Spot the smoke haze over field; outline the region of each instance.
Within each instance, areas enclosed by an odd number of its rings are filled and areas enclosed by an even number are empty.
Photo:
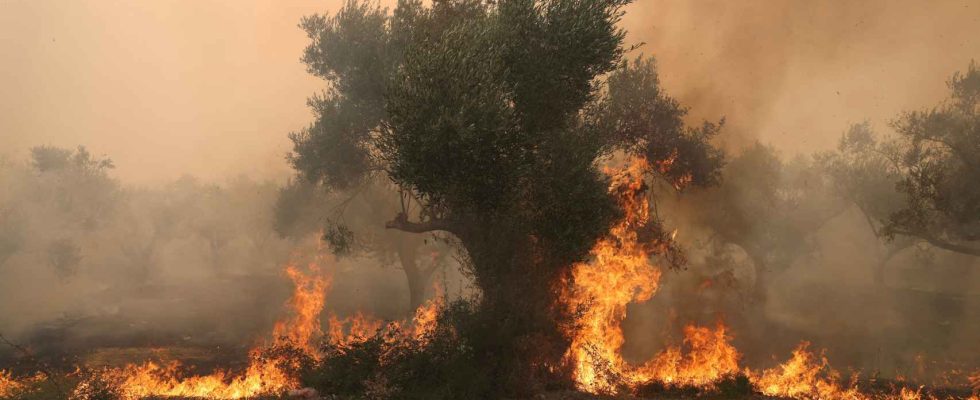
[[[330,250],[343,256],[323,267],[333,278],[324,309],[344,316],[363,311],[388,320],[403,318],[440,288],[451,300],[476,293],[459,238],[451,234],[409,233],[390,223],[429,218],[423,204],[384,179],[330,192],[299,178],[285,158],[294,147],[288,136],[314,121],[306,99],[326,88],[326,82],[310,75],[300,59],[310,40],[298,24],[303,16],[335,13],[346,0],[0,0],[0,235],[0,332],[49,353],[116,347],[240,345],[265,334],[281,314],[290,289],[282,267]],[[831,152],[852,124],[868,121],[875,132],[888,134],[887,123],[906,111],[933,108],[950,95],[946,80],[980,58],[980,3],[974,0],[920,1],[639,0],[627,7],[621,24],[628,32],[625,46],[642,44],[626,57],[654,56],[663,90],[689,110],[687,125],[725,118],[726,124],[713,140],[727,155],[718,185],[680,191],[648,178],[654,214],[683,248],[688,261],[681,270],[665,270],[653,300],[629,306],[623,355],[641,361],[677,341],[683,324],[726,320],[747,365],[769,363],[806,339],[846,366],[895,376],[909,373],[927,358],[980,369],[980,281],[980,258],[941,249],[922,236],[883,240],[872,215],[831,176]],[[64,157],[54,167],[41,165],[46,151]],[[329,146],[349,150],[333,141],[313,142],[314,153]],[[14,353],[0,345],[0,370]],[[884,183],[889,194],[898,196],[894,179]],[[397,0],[381,0],[381,6],[394,7]],[[676,146],[667,168],[679,158]]]
[[[286,1],[232,0],[123,2],[107,1],[4,0],[0,2],[0,48],[4,49],[0,83],[7,95],[0,99],[0,154],[23,156],[29,146],[45,144],[72,147],[82,143],[98,154],[110,155],[118,166],[116,174],[126,182],[162,182],[188,173],[209,180],[244,174],[261,179],[289,175],[283,155],[291,149],[285,134],[305,126],[311,120],[304,99],[324,86],[308,74],[298,59],[308,39],[296,25],[303,15],[336,11],[341,1],[291,0]],[[917,2],[913,1],[814,2],[728,1],[683,2],[642,0],[630,6],[624,19],[631,43],[647,43],[638,51],[657,56],[666,88],[692,110],[692,116],[714,119],[726,115],[730,124],[722,139],[733,144],[754,137],[791,153],[830,148],[848,124],[868,119],[880,125],[902,110],[934,104],[944,95],[944,79],[980,54],[980,5],[970,1]]]

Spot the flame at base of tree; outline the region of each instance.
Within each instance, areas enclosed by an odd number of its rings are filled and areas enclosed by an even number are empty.
[[[612,394],[636,390],[643,385],[655,382],[665,387],[694,388],[702,392],[715,390],[722,381],[740,376],[746,377],[753,392],[769,396],[800,399],[850,399],[854,400],[895,399],[909,400],[935,397],[922,393],[921,389],[898,388],[889,393],[866,394],[860,391],[855,383],[847,385],[841,383],[838,373],[830,368],[825,357],[811,353],[806,342],[802,343],[787,362],[773,368],[757,372],[739,367],[739,353],[731,343],[725,324],[719,323],[714,329],[690,325],[685,327],[683,345],[668,348],[640,366],[629,365],[620,353],[625,340],[621,326],[629,303],[648,301],[656,293],[661,275],[660,269],[651,263],[651,255],[665,250],[664,242],[642,243],[639,232],[650,223],[650,207],[646,196],[643,176],[651,168],[644,159],[632,160],[621,170],[608,172],[612,177],[610,192],[617,196],[624,215],[592,249],[590,261],[572,266],[573,285],[566,287],[562,295],[566,305],[580,317],[573,329],[568,332],[572,342],[565,359],[573,366],[573,378],[578,388],[587,392]],[[975,393],[967,400],[980,400],[980,371],[973,380]],[[655,167],[660,170],[670,166],[659,164]]]
[[[563,295],[565,302],[573,313],[581,314],[575,331],[571,333],[571,345],[566,357],[574,366],[573,374],[579,388],[594,393],[614,391],[616,377],[628,373],[626,365],[620,354],[620,349],[625,341],[621,325],[626,316],[626,308],[629,303],[649,300],[657,290],[660,277],[659,269],[651,267],[649,257],[650,252],[638,238],[638,228],[649,220],[649,204],[645,197],[646,186],[642,178],[649,166],[645,160],[635,160],[622,171],[614,175],[610,191],[619,194],[619,202],[624,214],[622,219],[612,227],[608,235],[597,242],[591,251],[592,261],[574,265],[572,272],[574,287],[567,289]]]
[[[625,340],[621,326],[629,303],[648,301],[656,293],[661,275],[661,270],[651,264],[651,255],[665,251],[666,243],[641,241],[639,232],[650,224],[650,206],[646,196],[646,185],[643,178],[651,167],[644,159],[634,159],[619,171],[606,171],[613,176],[609,191],[617,197],[624,216],[611,229],[608,235],[597,242],[591,252],[591,261],[574,265],[572,274],[574,286],[566,291],[563,298],[573,312],[581,315],[575,330],[571,333],[571,345],[566,357],[574,366],[574,378],[579,388],[592,393],[615,393],[624,385],[631,387],[654,380],[670,385],[707,387],[721,378],[738,372],[738,352],[728,343],[725,326],[721,324],[714,330],[702,327],[689,326],[685,328],[685,349],[669,348],[641,366],[630,366],[623,358],[620,351]],[[670,168],[665,165],[657,165],[658,169]]]

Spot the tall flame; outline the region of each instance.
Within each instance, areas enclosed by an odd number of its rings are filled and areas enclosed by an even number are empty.
[[[921,391],[903,387],[889,394],[868,395],[859,391],[855,385],[841,385],[838,373],[829,368],[826,359],[809,351],[805,342],[794,351],[791,360],[776,367],[758,372],[739,369],[739,352],[730,344],[726,326],[720,323],[714,329],[690,325],[685,327],[683,345],[668,348],[640,366],[630,366],[619,353],[625,341],[621,325],[626,316],[626,308],[629,303],[649,300],[657,291],[661,270],[652,264],[649,255],[656,249],[638,241],[638,230],[649,222],[649,205],[645,196],[644,174],[651,166],[641,158],[631,162],[622,170],[609,172],[613,177],[609,192],[617,196],[624,215],[592,249],[590,261],[572,266],[573,286],[564,289],[563,299],[570,309],[581,316],[578,323],[569,333],[572,342],[565,358],[573,365],[573,377],[579,389],[594,393],[615,393],[625,389],[635,389],[646,382],[659,382],[666,386],[711,389],[724,379],[739,374],[746,375],[754,390],[765,395],[801,399],[895,399],[910,400],[923,398]],[[657,164],[654,168],[663,169],[664,165]]]
[[[279,341],[285,341],[299,347],[308,354],[316,356],[317,352],[313,345],[315,340],[322,335],[319,319],[320,314],[324,306],[325,295],[331,284],[331,278],[322,275],[318,264],[310,263],[308,267],[308,273],[304,273],[293,265],[287,266],[285,272],[294,284],[295,289],[293,295],[289,301],[289,305],[294,314],[291,318],[276,323],[273,330],[273,339]]]
[[[571,345],[566,357],[574,364],[573,374],[579,388],[594,393],[615,391],[615,375],[625,372],[627,366],[620,354],[620,349],[625,341],[621,325],[626,315],[626,308],[629,303],[647,301],[656,292],[661,274],[659,269],[650,265],[648,249],[638,240],[636,228],[646,223],[649,218],[649,204],[645,196],[645,184],[642,177],[649,166],[644,159],[636,159],[621,171],[613,175],[610,192],[618,194],[618,199],[624,215],[622,219],[612,227],[608,235],[597,242],[592,249],[590,261],[573,266],[572,275],[575,286],[564,294],[566,303],[572,311],[581,313],[578,328],[571,336]]]
[[[679,347],[669,348],[640,367],[634,367],[625,362],[620,351],[625,341],[621,326],[629,303],[647,301],[656,293],[661,275],[660,269],[651,264],[650,256],[656,244],[640,242],[637,231],[650,222],[650,209],[643,176],[652,167],[643,159],[634,159],[619,171],[606,171],[613,176],[609,191],[616,195],[624,215],[610,230],[609,234],[594,245],[589,262],[574,265],[572,272],[574,287],[565,292],[565,300],[571,310],[581,315],[577,328],[572,334],[571,346],[566,356],[574,365],[573,376],[579,388],[592,393],[605,393],[616,392],[620,385],[635,386],[641,383],[656,380],[671,385],[708,386],[724,376],[738,372],[738,352],[729,344],[725,326],[719,323],[715,330],[703,327],[689,326],[685,328],[685,352]],[[656,168],[661,169],[670,167],[658,164]]]
[[[445,297],[441,286],[437,282],[434,286],[434,297],[421,306],[416,310],[412,321],[413,325],[412,335],[415,340],[422,344],[426,344],[430,335],[436,331],[438,323],[437,319],[440,311],[445,306]]]

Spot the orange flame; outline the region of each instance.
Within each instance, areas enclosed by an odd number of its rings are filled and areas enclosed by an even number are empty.
[[[645,185],[642,176],[650,167],[644,159],[636,159],[621,171],[614,175],[609,191],[618,194],[624,217],[612,227],[608,235],[597,242],[591,252],[592,258],[590,262],[576,264],[571,271],[575,286],[564,294],[566,304],[575,312],[582,312],[577,330],[571,334],[571,345],[566,357],[573,363],[575,380],[580,389],[594,393],[615,391],[615,375],[625,373],[627,367],[619,352],[625,340],[620,324],[625,318],[627,305],[632,302],[641,302],[650,299],[657,290],[660,277],[660,270],[650,265],[648,248],[638,241],[636,228],[646,223],[649,218],[649,204],[645,196]]]
[[[413,319],[413,328],[412,335],[414,339],[422,344],[427,343],[429,336],[436,331],[438,324],[437,320],[439,313],[445,306],[445,297],[441,286],[437,282],[434,286],[434,297],[418,308],[415,312]]]
[[[275,361],[262,361],[254,358],[243,375],[233,376],[223,371],[204,376],[182,377],[179,362],[174,362],[163,366],[150,362],[140,365],[130,365],[120,370],[108,370],[104,376],[119,387],[124,397],[128,399],[140,399],[148,397],[182,397],[228,399],[237,399],[253,397],[264,394],[281,392],[294,386],[294,380],[285,374]]]
[[[285,272],[295,286],[294,294],[289,301],[289,305],[295,315],[291,318],[276,323],[273,330],[273,338],[277,341],[284,341],[299,347],[308,354],[313,355],[318,354],[313,345],[315,339],[321,336],[322,332],[320,327],[319,316],[324,306],[325,295],[331,284],[331,278],[322,276],[318,263],[310,263],[308,267],[309,274],[305,274],[293,265],[287,266]]]
[[[750,381],[757,391],[768,396],[802,399],[812,399],[871,400],[878,399],[919,400],[923,398],[936,399],[934,395],[924,395],[921,387],[915,389],[904,387],[890,393],[871,394],[861,393],[856,384],[856,379],[852,379],[852,383],[848,385],[841,384],[839,373],[830,368],[827,359],[822,355],[817,356],[808,350],[809,343],[804,341],[794,350],[790,359],[781,365],[760,372],[746,371]],[[967,399],[972,399],[977,396],[972,396]]]
[[[342,320],[335,315],[331,314],[329,318],[329,325],[328,338],[331,343],[336,345],[347,346],[351,344],[361,342],[373,336],[383,325],[382,321],[376,319],[368,315],[359,312]]]
[[[976,371],[967,378],[970,383],[972,388],[976,395],[980,396],[980,369]]]
[[[808,350],[809,342],[803,342],[793,352],[790,360],[774,368],[763,371],[759,374],[750,373],[749,377],[754,386],[764,395],[797,398],[819,398],[823,399],[838,398],[857,398],[861,396],[855,387],[844,388],[839,384],[836,372],[830,370],[826,359],[822,354],[818,357]],[[822,376],[826,372],[828,377]]]
[[[0,370],[0,398],[5,398],[23,390],[27,386],[23,383],[12,377],[11,373],[4,370]]]
[[[102,376],[117,386],[125,399],[139,399],[149,397],[194,397],[218,399],[238,399],[282,392],[297,387],[297,381],[283,370],[283,365],[290,365],[291,361],[279,358],[264,358],[258,348],[251,351],[249,365],[243,373],[237,376],[224,371],[217,371],[209,375],[183,377],[180,362],[172,362],[165,365],[149,362],[139,365],[129,365],[121,369],[107,369]],[[285,272],[296,288],[288,304],[294,315],[284,321],[277,322],[273,330],[274,342],[281,344],[289,344],[298,348],[314,358],[318,356],[314,343],[321,334],[319,315],[323,308],[326,292],[330,285],[330,279],[322,275],[318,263],[309,263],[306,273],[293,265],[287,266]]]
[[[620,171],[606,171],[613,176],[609,191],[618,197],[624,216],[592,249],[590,261],[574,265],[572,271],[573,285],[565,288],[562,297],[572,312],[580,315],[577,325],[568,332],[572,342],[565,358],[573,367],[573,377],[579,389],[593,393],[615,393],[624,389],[635,389],[641,384],[654,381],[669,386],[711,389],[724,378],[744,373],[756,391],[765,395],[801,399],[852,399],[856,400],[889,399],[916,400],[924,397],[921,391],[903,387],[893,392],[870,395],[859,392],[855,384],[845,386],[840,383],[839,374],[831,369],[823,356],[816,356],[807,349],[808,343],[804,342],[794,351],[791,360],[774,368],[757,372],[749,370],[741,371],[738,365],[739,353],[730,343],[726,327],[720,322],[715,329],[692,326],[685,327],[683,346],[667,348],[651,360],[638,367],[629,365],[619,352],[625,341],[621,326],[629,303],[649,300],[657,291],[661,270],[650,263],[649,255],[657,244],[639,243],[637,231],[649,222],[649,207],[642,175],[652,167],[643,159],[635,159]],[[663,173],[675,159],[671,158],[652,166]],[[973,386],[980,386],[980,371],[971,378]],[[968,399],[980,400],[977,393]]]
[[[739,373],[738,359],[740,355],[729,342],[725,326],[719,323],[714,331],[709,328],[689,325],[684,328],[686,354],[680,347],[670,347],[645,364],[636,371],[635,381],[643,382],[655,380],[670,385],[678,386],[709,387],[721,379]]]

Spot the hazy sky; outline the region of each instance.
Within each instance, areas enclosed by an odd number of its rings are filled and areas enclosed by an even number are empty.
[[[33,145],[87,146],[95,153],[109,155],[117,164],[116,175],[128,182],[152,183],[189,173],[213,180],[241,173],[257,178],[281,178],[289,172],[283,156],[291,148],[286,134],[311,122],[304,99],[323,86],[298,61],[307,38],[296,26],[302,15],[336,10],[340,0],[0,0],[0,89],[0,153],[19,158]],[[964,69],[971,58],[980,59],[980,1],[662,1],[642,0],[630,7],[624,23],[631,30],[630,43],[645,42],[642,52],[658,55],[663,83],[699,117],[727,116],[732,138],[757,138],[790,152],[830,148],[847,125],[867,118],[879,125],[901,110],[933,104],[944,96],[944,82],[953,71]]]

